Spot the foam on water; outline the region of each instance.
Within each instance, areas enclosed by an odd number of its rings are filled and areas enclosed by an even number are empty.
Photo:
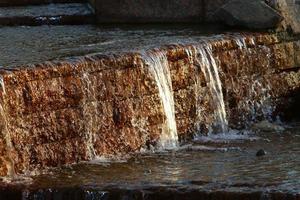
[[[180,148],[179,150],[189,151],[193,151],[208,152],[225,152],[223,153],[230,151],[241,151],[241,148],[239,147],[218,147],[207,145],[193,144],[189,144],[191,145],[185,145],[181,147]]]
[[[237,130],[229,130],[229,131],[225,133],[211,134],[207,136],[202,135],[198,135],[194,138],[194,142],[199,143],[197,142],[204,143],[233,143],[241,141],[252,141],[260,139],[258,136],[254,135],[255,134],[251,131],[245,130],[241,131]]]
[[[130,157],[129,155],[125,156],[121,156],[123,157],[119,156],[109,157],[101,156],[97,156],[92,160],[87,162],[90,164],[91,164],[108,165],[112,163],[126,163]]]

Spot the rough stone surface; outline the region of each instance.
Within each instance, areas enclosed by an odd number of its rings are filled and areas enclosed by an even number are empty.
[[[217,10],[223,6],[231,0],[216,0],[212,1],[210,0],[206,0],[205,3],[205,7],[206,7],[205,11],[206,15],[205,20],[214,22],[216,19],[214,18],[214,14],[216,11]]]
[[[161,133],[165,116],[155,81],[139,54],[132,53],[116,56],[96,55],[76,58],[71,60],[48,62],[0,71],[3,83],[0,93],[1,106],[0,165],[0,175],[7,174],[8,155],[14,160],[16,172],[21,173],[36,169],[42,169],[49,166],[58,166],[90,159],[94,156],[123,156],[130,153],[134,153],[157,143]],[[282,41],[276,35],[252,33],[238,36],[230,35],[209,40],[218,63],[230,126],[234,128],[243,128],[252,117],[263,118],[265,106],[274,104],[278,99],[300,89],[300,74],[297,53],[299,49],[298,40]],[[215,108],[203,74],[185,51],[192,46],[176,46],[172,45],[161,50],[166,52],[169,63],[174,93],[176,118],[179,137],[183,140],[189,138],[198,129],[205,133],[215,120],[214,112]],[[239,47],[238,38],[243,39],[244,47]],[[195,86],[195,80],[200,80],[200,87]],[[197,115],[197,108],[201,110],[201,115]],[[12,148],[7,148],[10,141]],[[266,105],[266,99],[271,102]],[[9,133],[10,140],[6,140]]]
[[[299,1],[291,0],[273,0],[272,3],[275,8],[279,10],[280,13],[284,16],[284,20],[282,24],[283,28],[286,30],[288,30],[296,34],[300,34],[300,5]]]
[[[223,6],[218,10],[217,10],[215,14],[215,18],[231,26],[236,26],[245,27],[251,29],[263,29],[276,28],[279,23],[282,19],[279,13],[274,9],[273,9],[264,2],[259,0],[251,0],[247,1],[241,0],[232,0]]]

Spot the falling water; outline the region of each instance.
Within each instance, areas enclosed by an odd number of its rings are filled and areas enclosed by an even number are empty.
[[[243,107],[248,109],[251,118],[251,122],[255,122],[256,121],[258,117],[272,121],[271,119],[272,113],[273,113],[275,108],[273,106],[271,102],[271,95],[270,93],[271,89],[268,83],[265,83],[262,78],[257,78],[259,77],[252,78],[253,80],[250,79],[251,77],[248,78],[251,80],[252,84],[249,85],[249,88],[247,96],[246,94],[247,99],[244,101],[240,101],[242,102],[238,105],[239,109]],[[239,35],[235,37],[234,38],[234,39],[239,48],[248,52],[248,55],[251,55],[252,51],[250,47],[249,49],[246,42],[246,37]],[[269,47],[265,46],[260,47],[269,59],[266,60],[271,60],[271,50]],[[254,45],[256,44],[254,37],[248,37],[253,46]],[[272,63],[268,63],[269,66]]]
[[[212,95],[213,105],[215,108],[215,112],[216,124],[214,125],[218,130],[216,131],[224,133],[228,131],[228,124],[225,107],[224,99],[222,89],[222,85],[219,74],[217,63],[213,55],[211,45],[207,43],[204,43],[200,45],[196,45],[192,47],[192,50],[186,50],[191,52],[188,53],[189,56],[194,54],[195,54],[195,61],[198,65],[203,73],[210,91],[211,95]]]
[[[168,61],[165,52],[159,51],[153,51],[148,53],[144,53],[143,56],[146,64],[149,68],[150,73],[154,76],[157,86],[159,90],[160,97],[163,107],[166,118],[166,121],[164,125],[162,135],[161,135],[159,144],[161,149],[173,149],[178,147],[178,139],[176,123],[175,116],[175,111],[173,93],[172,87],[171,76]]]
[[[8,123],[7,116],[5,112],[5,104],[6,103],[2,102],[0,104],[0,109],[1,127],[1,131],[5,141],[6,145],[6,149],[7,155],[6,153],[6,158],[7,176],[8,174],[7,181],[11,182],[9,181],[13,180],[16,176],[16,174],[14,166],[14,161],[12,157],[13,146],[10,133],[8,129]],[[0,86],[2,90],[4,97],[6,92],[4,82],[2,77],[1,76],[0,82]]]
[[[199,95],[201,92],[202,87],[201,84],[201,74],[200,76],[201,71],[200,67],[195,70],[195,79],[194,86],[196,105],[195,104],[196,109],[195,128],[195,129],[197,133],[201,132],[201,119],[203,118],[202,114],[203,114],[201,102],[201,95]],[[193,61],[195,61],[194,56],[192,49],[188,48],[186,48],[185,51],[188,56],[189,62],[191,64],[195,66],[197,66],[197,64]]]
[[[85,134],[84,134],[86,142],[87,154],[88,158],[91,160],[96,158],[96,153],[93,143],[94,145],[95,135],[94,136],[95,131],[94,128],[98,126],[94,123],[97,116],[97,106],[95,94],[95,89],[96,88],[92,87],[92,83],[87,73],[83,73],[82,76],[82,80],[84,84],[83,90],[85,98],[83,104],[83,112],[85,120]],[[89,100],[93,100],[90,103]],[[92,99],[87,99],[90,98]]]

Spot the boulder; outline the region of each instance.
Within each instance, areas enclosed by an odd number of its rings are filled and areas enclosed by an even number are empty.
[[[223,6],[215,12],[214,16],[217,20],[221,21],[230,26],[234,26],[245,27],[251,29],[268,29],[277,27],[282,20],[283,19],[279,12],[271,7],[262,0],[232,0]]]

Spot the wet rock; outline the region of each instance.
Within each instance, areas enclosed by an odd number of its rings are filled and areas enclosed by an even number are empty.
[[[258,157],[259,157],[263,156],[267,154],[265,150],[261,149],[256,153],[257,158]]]
[[[275,28],[279,24],[282,19],[282,17],[276,10],[272,8],[264,2],[259,0],[250,0],[246,1],[242,0],[233,0],[223,6],[215,12],[214,17],[218,20],[222,21],[226,24],[230,26],[238,26],[245,27],[251,29],[264,29]]]

